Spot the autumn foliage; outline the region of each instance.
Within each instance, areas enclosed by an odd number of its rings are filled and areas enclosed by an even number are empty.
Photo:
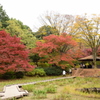
[[[84,52],[83,57],[87,56],[92,55],[92,51],[93,52],[91,48],[84,48],[82,51]],[[100,56],[100,47],[98,47],[97,52],[96,51],[97,56]]]
[[[26,50],[24,45],[22,43],[21,45],[20,38],[15,37],[17,36],[12,37],[7,33],[4,31],[0,31],[0,73],[4,73],[8,71],[16,71],[20,69],[26,70],[27,71],[31,69],[32,68],[34,67],[32,66],[28,63],[28,52],[29,54],[28,50]]]
[[[73,40],[71,36],[70,36],[65,33],[63,33],[63,34],[59,36],[55,35],[50,35],[43,38],[43,41],[41,41],[37,42],[37,44],[36,48],[34,48],[32,52],[36,54],[39,54],[40,57],[42,57],[41,61],[48,62],[50,64],[55,65],[63,67],[61,68],[67,67],[67,64],[72,64],[73,66],[73,62],[75,59],[76,58],[79,56],[78,51],[79,50],[75,49],[77,46],[77,42],[76,44],[75,40]]]

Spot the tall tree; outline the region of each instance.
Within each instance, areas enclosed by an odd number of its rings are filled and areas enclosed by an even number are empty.
[[[28,47],[26,48],[31,48],[35,47],[36,38],[33,34],[33,33],[29,27],[25,25],[22,25],[24,24],[20,21],[15,19],[10,19],[12,20],[7,21],[8,25],[6,28],[7,32],[9,32],[11,36],[17,35],[16,36],[21,38],[21,41]]]
[[[79,29],[78,33],[86,45],[87,46],[91,48],[92,49],[93,61],[94,66],[96,69],[96,58],[98,49],[100,45],[100,16],[98,15],[93,15],[89,16],[85,15],[86,16],[77,16],[76,22],[75,26],[76,24],[75,28],[77,25],[78,30]]]
[[[58,35],[59,34],[58,30],[54,27],[52,27],[48,25],[47,26],[45,25],[41,27],[40,27],[38,31],[37,32],[36,31],[34,35],[39,39],[43,39],[44,36],[47,36],[53,34]]]
[[[68,32],[68,31],[70,27],[70,25],[71,27],[74,22],[74,16],[70,15],[65,15],[53,12],[48,13],[48,11],[44,16],[40,16],[40,19],[42,23],[42,25],[49,25],[56,28],[59,32],[59,36],[61,33],[67,32]]]
[[[15,37],[17,36],[12,37],[7,33],[4,31],[0,31],[0,73],[4,73],[10,71],[16,71],[20,69],[21,68],[25,70],[26,71],[31,70],[29,69],[35,68],[29,64],[28,61],[29,61],[28,56],[29,51],[28,51],[24,45],[20,42],[20,38]]]
[[[2,26],[0,26],[0,29],[8,27],[7,26],[6,20],[7,22],[9,20],[9,16],[8,16],[3,8],[3,7],[0,3],[0,24],[2,24]]]
[[[41,57],[41,61],[48,62],[50,64],[58,66],[61,66],[62,68],[67,67],[67,64],[69,64],[73,65],[73,60],[74,62],[75,58],[79,56],[78,51],[77,49],[73,49],[76,47],[77,43],[73,40],[71,36],[70,36],[65,33],[59,36],[54,35],[50,35],[45,37],[43,37],[43,41],[42,42],[38,41],[40,42],[37,42],[37,44],[36,48],[33,49],[33,53],[36,54],[37,54]]]

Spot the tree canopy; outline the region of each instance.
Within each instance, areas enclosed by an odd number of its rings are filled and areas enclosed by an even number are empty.
[[[43,39],[44,36],[47,36],[53,34],[58,35],[59,34],[58,30],[54,27],[52,27],[48,25],[43,25],[45,26],[40,27],[37,32],[36,31],[34,35],[39,39]]]
[[[100,45],[100,16],[94,15],[93,15],[90,17],[86,15],[84,16],[77,16],[76,20],[75,27],[78,29],[77,34],[79,34],[79,35],[83,41],[83,44],[84,42],[85,46],[90,47],[92,51],[93,59],[94,67],[96,67],[96,58],[98,49]]]
[[[69,32],[71,26],[73,25],[75,18],[74,16],[66,14],[61,14],[54,12],[48,12],[44,15],[40,16],[40,21],[42,24],[43,25],[51,25],[49,26],[54,27],[58,30],[59,34],[59,35],[64,32]]]
[[[3,7],[0,3],[0,30],[6,28],[7,26],[6,20],[7,22],[9,20],[9,16],[8,16],[3,8]]]
[[[11,36],[15,36],[14,35],[21,38],[21,40],[24,44],[24,46],[25,44],[27,48],[31,48],[35,47],[36,38],[33,34],[33,33],[30,28],[26,25],[22,25],[24,24],[20,21],[15,19],[9,19],[11,20],[7,21],[8,26],[6,27],[6,31],[10,33]]]
[[[29,61],[28,56],[29,51],[26,49],[25,44],[24,46],[20,40],[20,38],[15,37],[17,36],[12,37],[9,35],[11,34],[9,34],[4,31],[0,31],[0,73],[4,73],[8,71],[16,71],[20,69],[21,68],[26,71],[31,70],[29,69],[35,68],[29,64],[28,61]]]
[[[50,46],[45,38],[46,38],[45,36],[49,37],[52,41],[53,41],[55,40],[51,38],[53,37],[54,35],[56,39],[55,42],[58,41],[59,36],[62,37],[61,33],[66,32],[71,36],[73,37],[75,41],[77,41],[79,45],[77,46],[77,50],[78,48],[83,49],[87,48],[91,49],[91,53],[90,54],[92,53],[93,57],[93,61],[95,68],[96,66],[96,57],[99,51],[100,43],[100,15],[93,15],[87,16],[87,14],[83,15],[85,16],[77,15],[79,16],[74,16],[66,14],[61,14],[53,12],[47,12],[44,16],[40,16],[41,20],[43,26],[39,28],[37,32],[32,32],[32,30],[26,25],[25,25],[19,20],[11,18],[6,14],[5,10],[4,10],[2,5],[0,5],[0,30],[4,30],[3,29],[7,32],[10,33],[11,36],[15,36],[20,37],[20,41],[29,49],[35,48],[36,44],[36,41],[39,40],[40,42],[37,42],[37,45],[39,45],[39,43],[44,47],[45,43],[47,43],[48,46]],[[63,45],[60,47],[65,49],[62,50],[66,50],[67,47],[69,47],[65,45],[67,44]],[[57,54],[50,49],[54,55]],[[58,61],[57,59],[58,63],[64,62],[62,61]],[[54,46],[54,43],[52,42],[51,47],[51,49],[53,44]],[[37,51],[37,52],[39,55],[41,54]],[[46,54],[49,51],[45,51]],[[62,52],[65,53],[66,55],[66,52]],[[58,37],[56,36],[57,34],[58,36]],[[50,40],[49,43],[51,43]],[[42,51],[40,52],[44,53]],[[51,55],[49,54],[48,54],[49,56]],[[42,45],[43,43],[44,45]],[[44,48],[43,50],[44,52]],[[59,51],[61,51],[60,49]],[[60,53],[61,55],[61,52]]]
[[[58,66],[61,66],[62,68],[67,67],[67,64],[69,64],[73,65],[73,62],[75,59],[76,58],[81,54],[77,54],[79,53],[77,49],[74,48],[77,46],[77,43],[73,40],[71,36],[70,36],[65,33],[63,33],[63,34],[59,36],[55,35],[51,35],[43,37],[43,41],[38,41],[36,47],[37,48],[34,48],[32,52],[39,55],[41,57],[42,57],[41,61],[45,62],[49,62],[47,63]]]

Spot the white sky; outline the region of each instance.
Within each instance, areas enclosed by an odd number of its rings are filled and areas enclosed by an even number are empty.
[[[52,11],[57,12],[63,14],[64,14],[81,15],[85,13],[90,14],[100,14],[100,0],[0,0],[0,4],[2,5],[4,10],[6,11],[7,15],[11,18],[17,18],[15,19],[19,20],[23,22],[23,24],[28,25],[34,32],[34,26],[38,26],[40,22],[39,23],[38,17],[43,14],[47,11]]]

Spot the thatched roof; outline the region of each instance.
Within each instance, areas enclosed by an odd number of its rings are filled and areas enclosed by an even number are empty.
[[[91,56],[84,57],[79,59],[79,61],[93,61],[93,55],[89,55]],[[100,57],[96,57],[96,61],[100,61]]]

